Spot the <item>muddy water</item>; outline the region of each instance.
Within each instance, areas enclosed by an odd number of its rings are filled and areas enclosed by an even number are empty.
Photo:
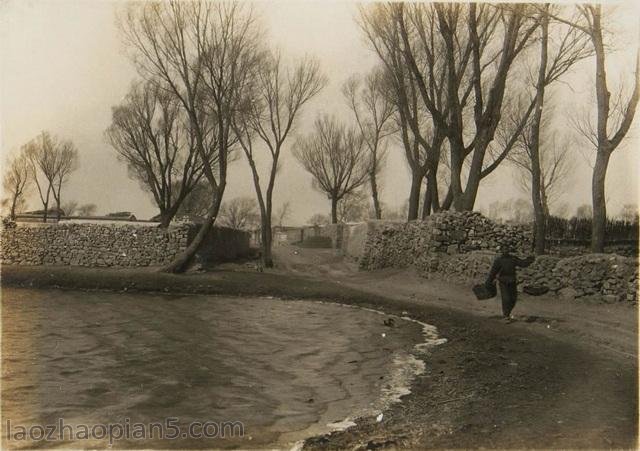
[[[111,433],[115,448],[211,448],[284,446],[307,436],[327,430],[327,424],[369,411],[379,404],[381,394],[389,391],[394,368],[421,339],[421,325],[397,319],[393,328],[383,325],[385,317],[374,312],[327,303],[260,298],[246,299],[220,297],[14,289],[2,290],[2,418],[3,442],[4,447],[106,447],[108,437],[98,440],[104,429],[93,429],[88,441],[77,426],[144,424],[146,439],[134,439],[130,428],[126,439],[115,426]],[[238,421],[244,425],[243,437],[185,437],[188,423]],[[60,424],[61,418],[64,424],[76,427],[72,441],[68,431],[53,431],[53,441],[38,440],[39,428],[31,429],[32,440],[15,435],[23,426]],[[177,440],[160,439],[158,430],[150,440],[148,423],[165,423],[167,418],[176,418],[181,431]]]

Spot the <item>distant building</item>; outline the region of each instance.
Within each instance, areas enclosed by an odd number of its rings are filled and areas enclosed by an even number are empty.
[[[133,213],[126,211],[122,211],[124,212],[118,212],[110,213],[105,216],[108,218],[122,220],[133,221],[137,221],[137,219]]]
[[[45,210],[36,210],[34,211],[23,212],[16,214],[15,222],[43,222]],[[57,222],[58,212],[58,208],[47,209],[47,222]],[[60,208],[60,217],[64,217],[65,215],[64,211]]]
[[[58,220],[58,209],[49,209],[47,212],[47,223],[99,223],[103,224],[110,223],[115,223],[119,224],[126,223],[132,223],[144,225],[158,225],[149,221],[138,221],[135,215],[130,212],[119,212],[111,213],[105,216],[66,216],[63,210],[60,210],[60,220]],[[18,223],[32,223],[34,224],[43,223],[44,210],[36,210],[17,214],[15,220]]]

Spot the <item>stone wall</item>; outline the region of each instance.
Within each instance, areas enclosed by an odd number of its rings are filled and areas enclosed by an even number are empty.
[[[484,282],[496,253],[495,249],[502,243],[510,244],[519,255],[531,254],[530,231],[522,227],[497,224],[477,213],[463,213],[447,212],[435,215],[426,220],[407,223],[388,223],[369,228],[359,262],[361,269],[370,270],[391,267],[414,267],[421,276],[467,283]],[[616,302],[620,301],[637,302],[638,284],[638,260],[633,258],[609,254],[588,254],[574,257],[540,256],[530,267],[519,270],[519,289],[526,285],[542,285],[548,287],[552,293],[564,298],[595,298],[607,302]]]
[[[465,253],[477,250],[495,250],[501,244],[508,244],[517,251],[522,252],[531,249],[530,233],[524,226],[517,226],[498,224],[475,212],[446,212],[433,215],[422,221],[414,221],[407,223],[384,223],[377,227],[375,233],[369,234],[364,246],[360,260],[360,267],[364,269],[376,269],[388,267],[403,267],[413,265],[420,257],[432,255]]]
[[[185,249],[194,235],[195,230],[193,224],[184,224],[172,226],[166,229],[141,225],[87,224],[55,224],[19,225],[13,228],[3,229],[0,244],[0,259],[3,264],[36,265],[64,265],[102,267],[160,266],[168,263],[179,253]],[[223,260],[236,257],[244,251],[245,241],[247,253],[249,237],[246,233],[229,229],[214,229],[198,258],[203,261]]]
[[[519,290],[528,285],[535,285],[548,287],[551,293],[567,299],[592,298],[610,303],[622,301],[637,302],[638,284],[638,261],[633,258],[609,254],[591,254],[574,257],[562,258],[551,256],[540,256],[528,267],[518,269]],[[413,265],[421,276],[471,284],[483,282],[486,278],[496,253],[487,251],[474,251],[469,253],[454,255],[426,255],[418,259]]]

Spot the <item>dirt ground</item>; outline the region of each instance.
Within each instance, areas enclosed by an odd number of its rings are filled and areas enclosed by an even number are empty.
[[[3,267],[3,285],[20,286],[205,293],[235,295],[271,295],[286,298],[325,299],[375,308],[389,313],[404,314],[436,326],[448,343],[435,348],[425,358],[426,372],[415,381],[411,394],[386,412],[380,423],[369,417],[358,421],[358,427],[308,440],[305,447],[312,449],[441,448],[637,448],[638,422],[637,307],[627,305],[590,305],[548,297],[522,297],[515,311],[519,321],[507,324],[498,319],[499,307],[497,300],[477,302],[468,287],[419,278],[409,271],[358,272],[354,264],[336,256],[334,251],[284,246],[276,249],[277,268],[259,274],[251,265],[226,265],[213,272],[176,276],[144,270],[105,270],[57,267]]]
[[[498,298],[478,302],[471,291],[471,287],[435,279],[424,279],[409,269],[392,269],[370,272],[358,270],[356,263],[337,256],[335,251],[330,249],[306,249],[295,246],[282,246],[275,249],[278,266],[275,272],[313,276],[326,279],[371,293],[413,301],[422,304],[448,308],[484,317],[492,317],[501,314]],[[620,357],[635,360],[638,354],[638,328],[637,307],[625,303],[609,304],[586,303],[582,300],[564,300],[554,295],[532,296],[521,293],[513,315],[519,318],[515,327],[588,346],[598,351],[607,351]]]
[[[392,446],[426,447],[583,448],[637,447],[637,384],[638,326],[637,307],[626,304],[585,304],[578,300],[563,300],[553,296],[532,297],[522,293],[515,311],[517,322],[509,324],[500,323],[499,300],[477,301],[468,286],[421,278],[410,270],[357,271],[356,264],[337,257],[334,250],[313,250],[284,245],[275,250],[280,272],[309,274],[370,293],[409,302],[417,307],[430,306],[473,315],[467,326],[439,329],[449,340],[447,353],[456,356],[454,363],[439,357],[440,349],[426,362],[428,370],[415,389],[417,396],[409,396],[405,403],[391,412],[384,426],[368,421],[357,429],[317,439],[309,447],[328,448],[356,447],[369,448]],[[427,392],[442,399],[436,400],[423,395]],[[487,326],[492,329],[491,337],[487,336]]]

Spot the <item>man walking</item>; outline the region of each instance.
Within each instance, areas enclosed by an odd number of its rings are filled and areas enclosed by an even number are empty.
[[[513,320],[511,313],[517,301],[517,267],[527,267],[534,261],[535,257],[530,257],[526,259],[521,259],[511,254],[511,249],[506,245],[501,245],[499,254],[494,261],[486,282],[487,287],[492,285],[497,277],[499,285],[502,302],[502,310],[503,318],[508,322]]]

